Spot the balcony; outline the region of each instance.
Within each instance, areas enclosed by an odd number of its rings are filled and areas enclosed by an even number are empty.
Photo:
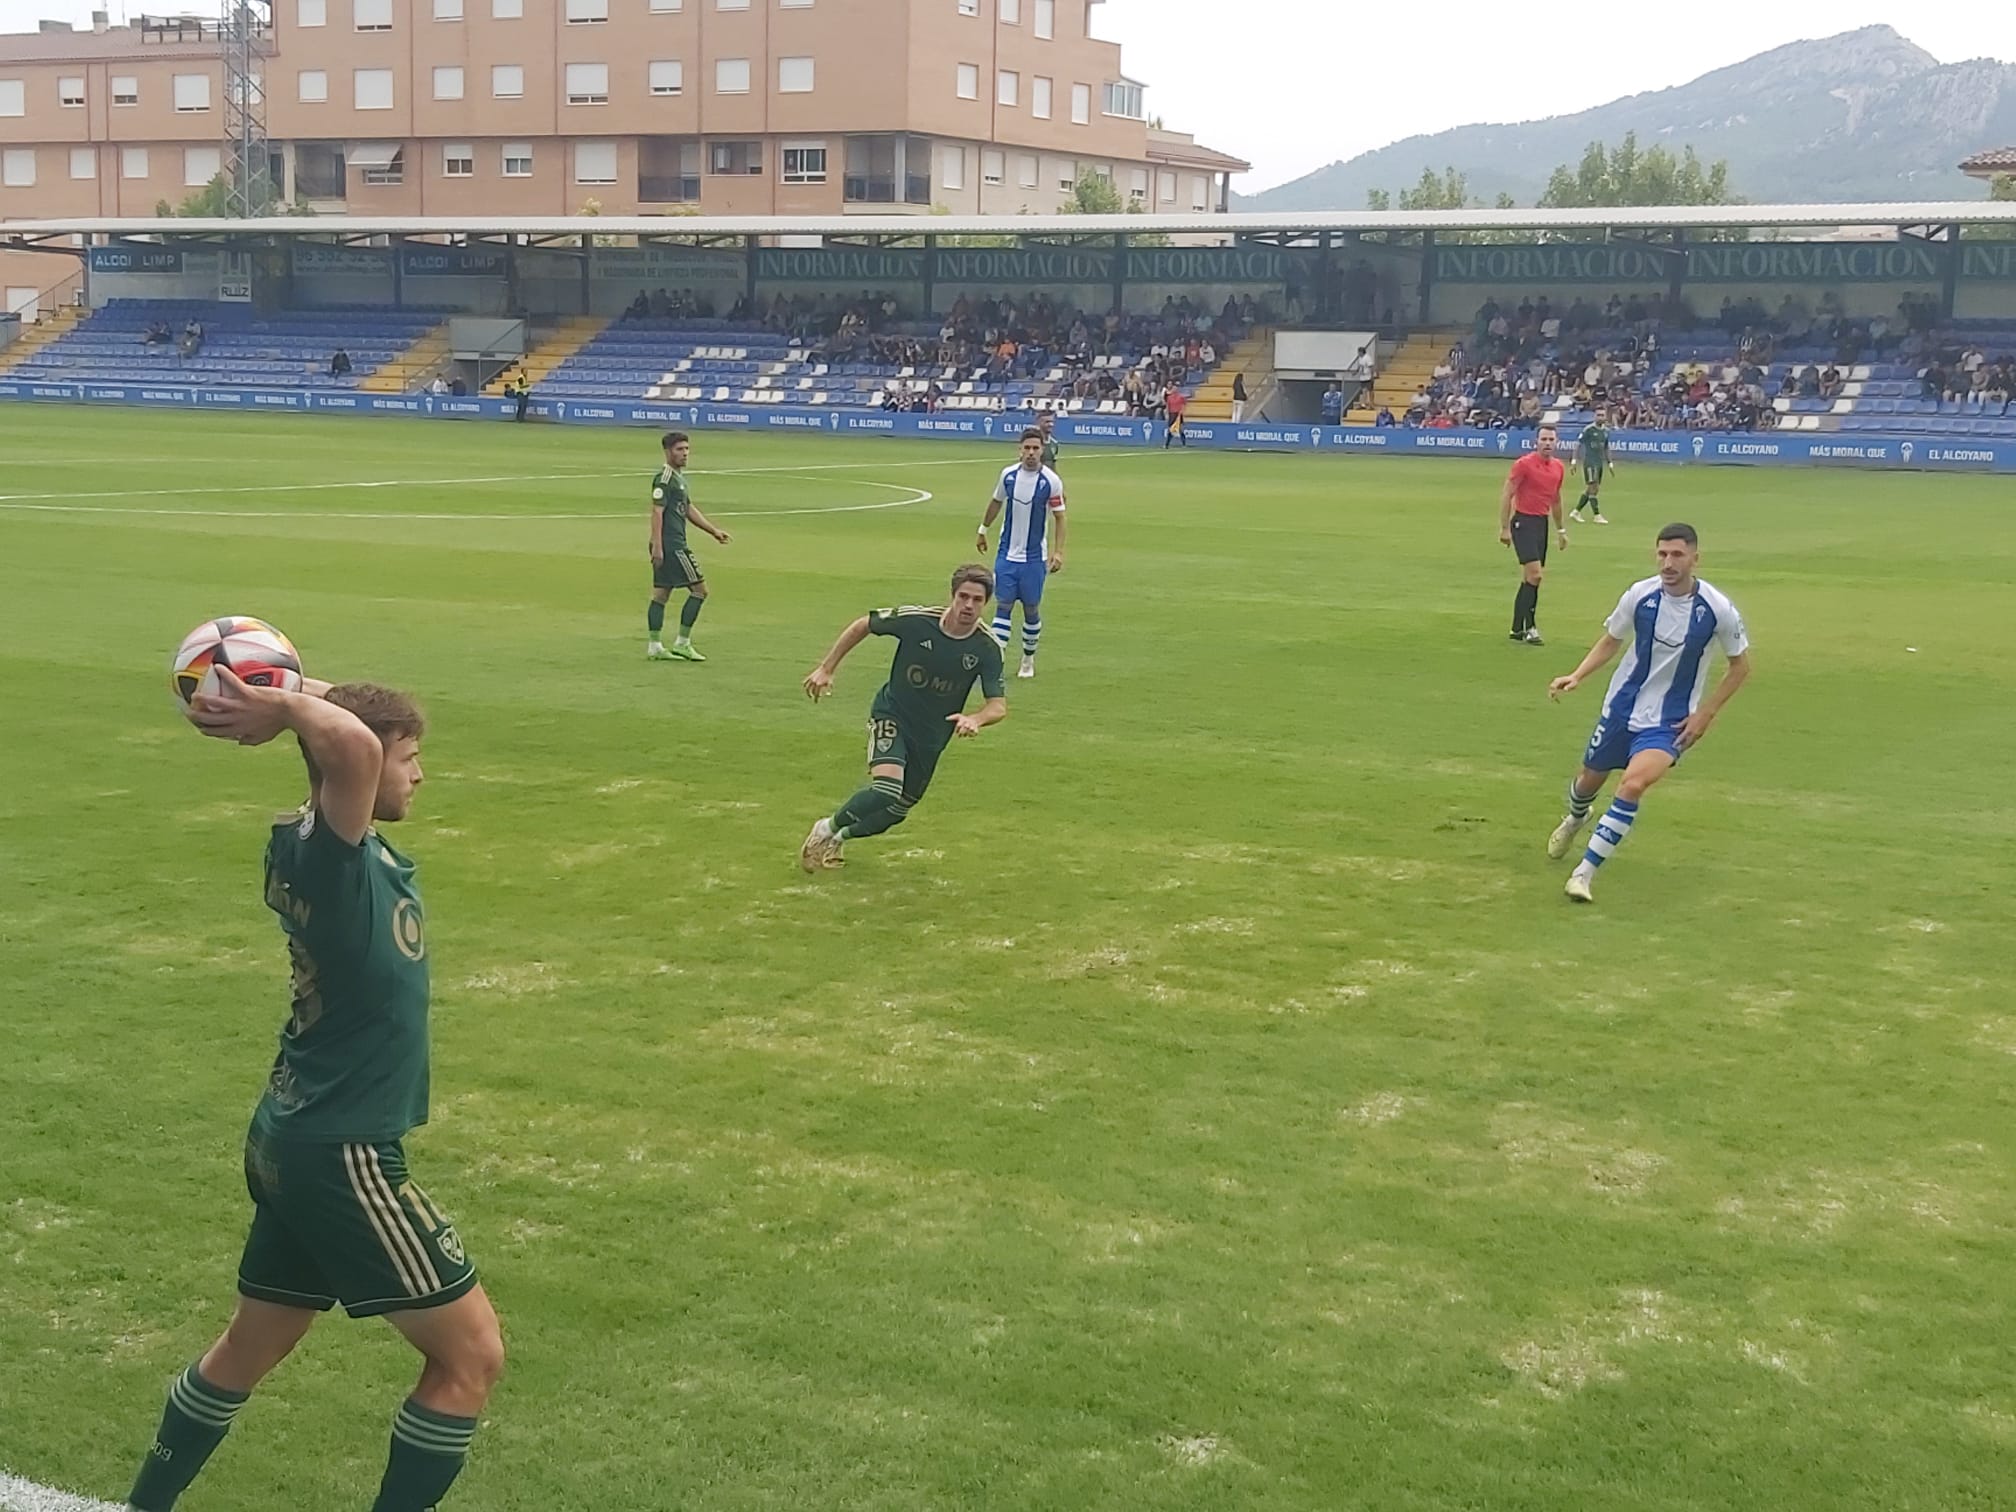
[[[699,175],[642,175],[638,181],[638,199],[641,204],[680,204],[697,203],[701,197],[701,181]]]

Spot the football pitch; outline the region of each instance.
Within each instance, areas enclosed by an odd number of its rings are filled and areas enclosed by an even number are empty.
[[[246,1217],[240,1142],[286,1010],[286,952],[258,891],[265,827],[304,787],[291,741],[248,752],[196,738],[170,705],[165,658],[199,619],[252,613],[290,633],[314,676],[394,682],[427,706],[426,783],[396,842],[420,863],[434,985],[433,1122],[410,1139],[416,1176],[455,1217],[503,1317],[512,1359],[449,1507],[508,1512],[578,1509],[1377,1509],[1995,1509],[2016,1497],[2016,1012],[2009,995],[2016,524],[2008,480],[1630,466],[1549,570],[1538,650],[1505,640],[1516,571],[1495,535],[1502,464],[1065,449],[1072,554],[1047,599],[1041,676],[1009,683],[1009,721],[950,751],[910,821],[816,877],[795,866],[800,837],[862,782],[863,725],[890,643],[869,641],[817,707],[798,684],[849,619],[879,604],[940,601],[1011,447],[696,433],[693,496],[736,540],[694,542],[714,593],[694,635],[706,665],[643,660],[650,432],[2,407],[0,424],[0,1506],[8,1476],[116,1501],[153,1433],[165,1384],[222,1325]],[[1547,702],[1672,518],[1701,529],[1702,572],[1745,611],[1757,673],[1576,907],[1543,850],[1602,688]],[[255,1396],[185,1509],[365,1507],[416,1358],[382,1324],[326,1321]]]

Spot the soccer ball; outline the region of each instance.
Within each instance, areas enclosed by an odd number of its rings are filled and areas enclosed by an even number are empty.
[[[248,616],[222,616],[202,623],[182,640],[171,663],[171,686],[180,701],[187,705],[197,694],[214,692],[219,685],[212,668],[226,666],[248,685],[296,691],[302,687],[301,658],[290,640],[271,624]]]

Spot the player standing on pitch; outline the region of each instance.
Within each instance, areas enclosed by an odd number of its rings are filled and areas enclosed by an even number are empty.
[[[1599,497],[1604,480],[1616,467],[1610,456],[1610,438],[1606,410],[1599,405],[1592,420],[1577,436],[1574,458],[1584,472],[1585,486],[1574,509],[1568,512],[1568,518],[1580,521],[1584,508],[1588,508],[1595,524],[1609,524],[1602,511]]]
[[[653,568],[653,590],[647,610],[647,660],[676,659],[701,663],[707,659],[691,645],[690,633],[709,595],[705,580],[686,544],[688,521],[725,546],[733,540],[729,532],[719,529],[691,503],[684,472],[690,457],[690,439],[684,432],[671,432],[662,437],[665,465],[653,478],[648,548]],[[678,634],[669,649],[661,641],[666,606],[672,590],[684,588],[688,595],[680,613]]]
[[[266,849],[264,896],[280,922],[292,962],[292,1012],[247,1136],[243,1174],[255,1207],[238,1270],[236,1309],[223,1335],[172,1383],[160,1428],[127,1502],[135,1512],[169,1512],[222,1441],[250,1394],[336,1302],[354,1317],[384,1316],[426,1359],[418,1383],[394,1416],[389,1456],[372,1512],[430,1512],[459,1474],[505,1354],[498,1320],[452,1223],[410,1179],[402,1140],[429,1116],[429,977],[422,906],[411,861],[384,840],[375,826],[405,818],[420,782],[421,712],[407,695],[377,685],[304,683],[301,693],[251,686],[220,666],[218,692],[194,697],[187,716],[205,735],[254,746],[293,732],[309,769],[309,798],[273,827]]]
[[[1048,574],[1063,571],[1066,528],[1066,495],[1061,479],[1041,458],[1045,443],[1039,426],[1022,431],[1019,462],[1003,470],[976,533],[976,546],[983,554],[988,549],[987,532],[997,518],[1003,519],[993,577],[996,602],[991,638],[1005,651],[1012,634],[1012,616],[1017,603],[1022,607],[1023,654],[1017,677],[1034,678],[1042,628],[1041,603]]]
[[[1510,640],[1535,645],[1544,644],[1536,625],[1538,597],[1548,553],[1548,523],[1550,515],[1561,548],[1569,545],[1560,498],[1566,469],[1555,453],[1559,433],[1550,424],[1537,431],[1535,450],[1513,463],[1501,496],[1499,541],[1513,549],[1521,566],[1521,583],[1515,597]]]

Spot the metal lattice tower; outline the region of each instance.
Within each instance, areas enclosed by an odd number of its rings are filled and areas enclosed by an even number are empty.
[[[265,213],[279,197],[279,186],[272,183],[269,170],[263,85],[263,61],[270,55],[273,30],[272,0],[225,0],[220,28],[225,89],[223,167],[227,193],[227,214],[244,218]]]

